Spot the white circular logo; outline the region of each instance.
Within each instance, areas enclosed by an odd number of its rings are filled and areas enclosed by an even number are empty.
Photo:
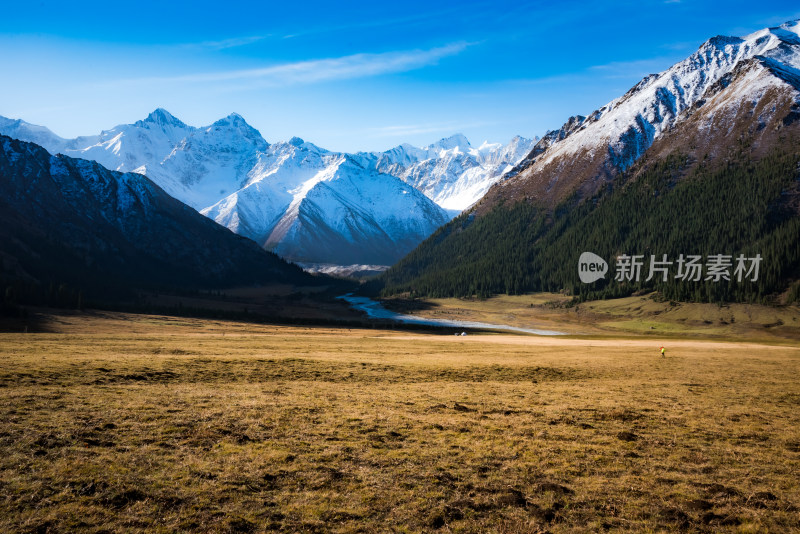
[[[580,279],[583,283],[591,283],[605,277],[605,275],[608,271],[608,264],[602,257],[590,252],[583,252],[580,256],[578,264],[578,271]]]

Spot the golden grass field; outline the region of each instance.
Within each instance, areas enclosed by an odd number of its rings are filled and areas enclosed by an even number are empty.
[[[794,342],[711,341],[658,336],[603,338],[479,334],[462,337],[381,330],[283,327],[156,316],[95,312],[47,317],[50,333],[0,334],[0,532],[524,532],[667,531],[800,532],[800,350]],[[668,356],[662,359],[658,349],[663,342]]]

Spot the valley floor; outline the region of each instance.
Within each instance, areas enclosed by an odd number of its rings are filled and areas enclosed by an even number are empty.
[[[572,334],[597,336],[642,335],[660,337],[690,336],[695,338],[754,339],[776,342],[800,342],[800,305],[774,307],[755,304],[724,304],[682,303],[656,300],[650,295],[585,302],[575,306],[568,306],[571,297],[554,293],[536,293],[528,295],[514,296],[502,295],[484,299],[415,299],[389,298],[381,301],[385,307],[394,311],[434,319],[477,321],[495,324],[504,324],[523,328],[552,329]]]
[[[233,322],[96,312],[46,317],[49,333],[0,334],[0,532],[175,532],[257,532],[269,530],[320,532],[434,531],[496,532],[631,531],[705,530],[790,532],[800,530],[800,393],[800,347],[749,341],[676,340],[658,335],[601,339],[480,334],[461,337],[375,330],[263,326]]]

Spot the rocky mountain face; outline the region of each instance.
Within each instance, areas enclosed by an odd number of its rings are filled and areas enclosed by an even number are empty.
[[[800,300],[800,227],[800,25],[797,21],[742,37],[715,37],[704,43],[696,53],[662,73],[646,77],[624,95],[586,117],[574,116],[561,129],[546,134],[521,163],[494,185],[477,206],[447,224],[383,277],[383,290],[389,293],[404,292],[442,296],[564,289],[588,297],[608,297],[655,289],[674,299],[706,300]],[[602,280],[588,285],[577,280],[578,256],[587,250],[611,260],[621,254],[666,255],[674,259],[683,254],[759,255],[769,268],[756,280],[716,284],[704,279],[689,283],[673,278],[651,281]]]
[[[331,152],[297,138],[271,145],[240,116],[234,113],[204,128],[190,127],[161,108],[142,120],[130,125],[121,125],[93,136],[64,140],[45,128],[20,121],[0,118],[0,133],[40,144],[52,152],[95,161],[109,169],[147,175],[168,193],[225,226],[296,262],[340,264],[366,263],[384,266],[395,262],[456,213],[475,202],[507,170],[511,169],[530,149],[534,142],[517,137],[506,146],[485,144],[475,150],[463,136],[453,136],[423,149],[404,145],[383,153],[346,154]]]
[[[38,145],[0,135],[0,278],[33,284],[62,283],[85,289],[101,299],[105,291],[135,288],[208,288],[270,283],[314,284],[313,278],[248,240],[218,225],[172,197],[146,177],[138,173],[110,171],[96,162],[59,155],[54,156]]]

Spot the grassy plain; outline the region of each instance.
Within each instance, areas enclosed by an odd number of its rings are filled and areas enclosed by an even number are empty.
[[[446,336],[389,331],[267,326],[218,321],[98,312],[47,317],[49,333],[0,334],[0,532],[257,532],[274,530],[312,532],[527,532],[708,530],[738,532],[800,532],[800,349],[794,344],[691,340],[655,336],[606,339],[496,335]],[[657,348],[664,343],[668,356],[662,360]]]

